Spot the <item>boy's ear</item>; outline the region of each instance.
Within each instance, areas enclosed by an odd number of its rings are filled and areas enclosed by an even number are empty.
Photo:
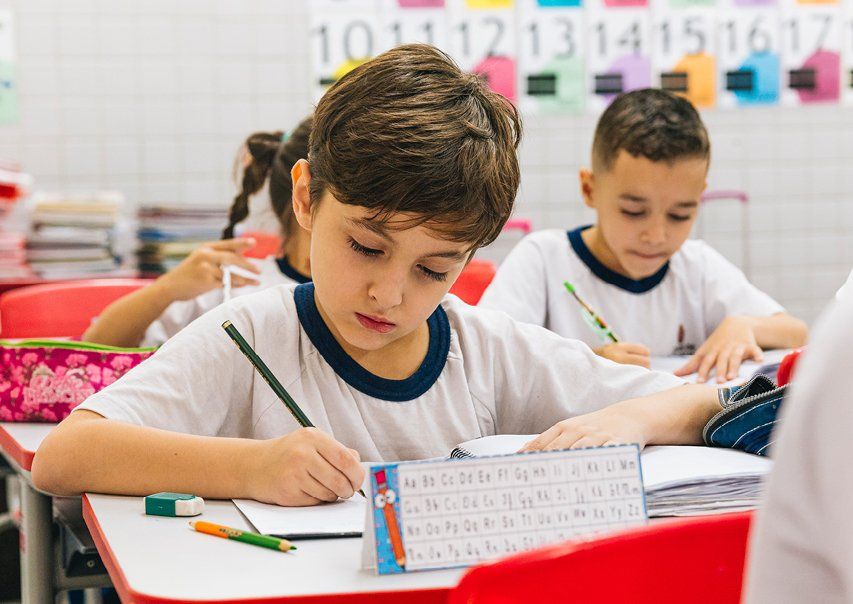
[[[579,172],[579,179],[581,192],[585,205],[591,209],[595,208],[593,191],[594,193],[594,174],[589,168],[582,168]]]
[[[310,193],[310,183],[311,177],[309,163],[304,159],[300,159],[294,165],[291,171],[292,183],[292,201],[294,214],[300,226],[305,230],[310,232],[312,220]]]

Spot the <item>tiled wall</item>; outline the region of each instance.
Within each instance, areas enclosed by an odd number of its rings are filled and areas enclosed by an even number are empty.
[[[20,82],[20,123],[0,128],[0,156],[20,160],[42,187],[69,190],[118,188],[135,202],[229,203],[233,190],[231,174],[234,155],[244,137],[252,131],[290,128],[310,111],[307,0],[0,0],[15,10]],[[853,157],[853,111],[837,107],[795,109],[758,109],[704,113],[712,138],[714,158],[709,183],[711,189],[744,189],[751,195],[745,234],[742,214],[737,202],[713,202],[704,209],[703,226],[705,237],[738,264],[748,258],[752,280],[810,322],[844,280],[853,263],[853,173],[846,165]],[[523,179],[517,215],[531,217],[536,228],[570,226],[591,219],[577,196],[577,170],[587,159],[595,118],[526,116],[526,133],[522,151]]]

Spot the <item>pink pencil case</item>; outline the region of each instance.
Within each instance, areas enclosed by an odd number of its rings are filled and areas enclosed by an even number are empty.
[[[0,422],[58,422],[68,416],[74,408],[91,395],[112,383],[154,353],[157,348],[120,348],[81,342],[50,340],[0,341]]]

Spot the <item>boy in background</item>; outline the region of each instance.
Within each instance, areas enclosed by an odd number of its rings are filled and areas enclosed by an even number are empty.
[[[563,336],[584,340],[599,355],[621,363],[649,366],[650,356],[693,355],[675,374],[687,375],[698,371],[698,380],[703,383],[714,368],[719,382],[735,378],[743,359],[761,360],[763,348],[789,348],[805,344],[807,325],[785,313],[778,303],[752,285],[741,271],[703,241],[687,239],[697,218],[710,160],[710,140],[699,115],[689,101],[661,90],[644,89],[621,95],[603,113],[596,128],[592,151],[592,168],[579,171],[581,191],[585,204],[597,213],[596,223],[569,231],[545,230],[528,235],[506,258],[478,305],[505,311],[515,319],[543,326]],[[619,341],[592,330],[574,297],[564,287],[568,280],[586,303],[606,320]]]

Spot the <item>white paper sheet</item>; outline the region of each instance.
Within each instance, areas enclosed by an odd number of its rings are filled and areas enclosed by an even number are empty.
[[[237,499],[233,500],[235,504],[259,533],[291,539],[306,538],[361,536],[364,525],[365,499],[357,494],[348,500],[339,500],[334,503],[303,507],[285,507],[262,503],[253,500]]]

